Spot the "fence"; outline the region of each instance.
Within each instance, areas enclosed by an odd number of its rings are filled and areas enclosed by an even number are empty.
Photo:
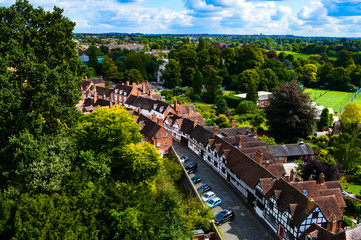
[[[183,170],[183,175],[182,182],[184,187],[188,194],[192,196],[197,198],[202,204],[204,204],[194,185],[191,180],[179,158],[178,154],[177,154],[172,146],[169,150],[169,155],[173,156],[177,159],[178,163],[182,166]],[[216,227],[215,223],[211,222],[211,231],[214,231],[209,234],[209,239],[219,240],[223,240],[223,239],[217,227]],[[202,238],[202,236],[197,236],[192,239],[197,239],[201,240],[206,238]]]
[[[341,107],[341,111],[340,112],[342,113],[346,104],[350,103],[351,102],[357,97],[361,90],[361,88],[359,88],[356,92],[348,101],[344,106]]]

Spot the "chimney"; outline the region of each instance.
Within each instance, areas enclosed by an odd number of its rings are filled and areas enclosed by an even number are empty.
[[[194,127],[198,125],[198,119],[196,119],[198,118],[194,119]]]
[[[148,84],[148,80],[146,78],[145,83],[146,84]]]
[[[240,134],[236,134],[235,139],[235,141],[239,148],[243,147],[242,146],[242,139]]]
[[[157,118],[157,123],[162,126],[163,126],[163,123],[162,118]]]
[[[213,136],[218,135],[218,126],[214,126],[213,129]]]
[[[263,153],[261,149],[259,148],[256,153],[256,162],[260,164],[261,165],[262,165],[263,155]]]
[[[192,116],[192,110],[190,106],[188,109],[188,116]]]
[[[315,206],[316,205],[314,200],[312,198],[308,198],[307,207],[307,212],[310,212]]]
[[[85,76],[85,80],[88,80],[87,76]]]
[[[335,213],[334,215],[333,213],[332,220],[329,224],[329,228],[328,230],[334,233],[337,233],[338,230],[337,227],[338,229],[337,224],[338,226],[337,222],[337,219]]]
[[[254,136],[257,136],[257,130],[255,128],[252,132],[253,137]]]
[[[127,80],[125,85],[128,86],[129,86],[129,80],[128,82]]]
[[[295,173],[293,168],[290,173],[290,179],[289,177],[290,182],[294,182],[295,178]]]
[[[157,117],[155,113],[152,115],[152,120],[153,122],[157,122]]]
[[[149,90],[148,95],[151,96],[151,90]]]
[[[321,172],[321,174],[319,176],[319,181],[321,185],[324,185],[325,183],[325,176],[323,172]]]
[[[175,99],[174,102],[174,109],[177,113],[177,99]]]
[[[142,93],[145,94],[146,93],[145,84],[146,83],[142,83]]]
[[[235,128],[236,119],[235,121],[233,118],[232,123],[232,128]]]

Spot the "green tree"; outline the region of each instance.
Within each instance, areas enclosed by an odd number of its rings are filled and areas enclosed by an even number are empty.
[[[191,85],[195,94],[200,94],[202,90],[203,82],[203,78],[202,74],[197,67],[196,70],[194,78],[192,82],[192,85]]]
[[[240,102],[238,106],[236,111],[241,114],[248,113],[255,113],[257,110],[257,106],[253,101],[249,101],[245,100],[241,102]]]
[[[319,130],[323,128],[321,127],[329,126],[331,125],[333,121],[331,120],[333,119],[332,114],[329,113],[329,109],[328,108],[324,108],[322,111],[320,118],[320,119],[317,124]]]
[[[211,66],[207,65],[205,70],[204,81],[206,89],[205,95],[206,99],[210,102],[214,102],[214,101],[219,94],[220,96],[221,91],[220,91],[222,80],[223,79],[219,76],[217,74],[216,70]]]
[[[124,73],[124,80],[131,81],[129,82],[136,83],[140,82],[140,83],[144,82],[144,79],[141,73],[136,69],[129,69],[131,70],[126,70]]]
[[[223,113],[228,109],[227,105],[227,101],[226,103],[225,99],[221,98],[216,101],[217,112],[219,113]]]
[[[249,86],[250,85],[254,85],[257,92],[257,87],[259,83],[260,79],[260,78],[256,70],[252,69],[249,70],[246,70],[239,74],[238,79],[238,87],[240,91],[244,93],[248,92]]]
[[[254,79],[251,79],[248,85],[247,93],[246,98],[246,100],[253,101],[251,102],[257,103],[258,99],[257,85],[256,84]]]
[[[310,104],[311,99],[308,94],[304,93],[298,83],[294,81],[287,83],[283,83],[279,89],[274,92],[274,99],[271,100],[270,104],[266,109],[266,117],[268,120],[270,130],[274,138],[278,141],[294,142],[299,138],[304,138],[312,133],[316,122],[316,114],[314,108]]]
[[[0,7],[1,26],[0,45],[0,94],[0,104],[2,111],[0,115],[0,145],[5,147],[10,136],[18,134],[21,130],[28,129],[30,134],[53,133],[65,129],[73,128],[78,118],[81,114],[74,106],[78,103],[81,93],[78,88],[84,68],[75,50],[75,43],[72,39],[75,24],[62,15],[62,10],[56,7],[51,11],[46,11],[41,8],[35,8],[26,1],[18,1],[10,8]]]
[[[168,64],[166,65],[165,70],[162,70],[162,75],[160,78],[163,82],[164,80],[164,86],[168,88],[173,88],[180,85],[181,81],[181,68],[179,64],[176,60],[172,59],[170,59]]]
[[[343,112],[342,112],[340,117],[340,121],[345,124],[350,123],[357,123],[357,124],[361,122],[361,105],[355,102],[351,102],[347,104],[346,105]]]
[[[206,49],[206,43],[205,39],[201,36],[200,35],[199,42],[197,49],[197,52],[201,51],[205,49]]]
[[[354,65],[353,54],[354,53],[344,50],[340,50],[342,51],[337,52],[337,60],[335,62],[335,67],[342,67],[346,68],[350,66],[350,65]]]
[[[92,44],[89,48],[89,56],[88,67],[90,67],[96,70],[96,72],[99,72],[99,65],[96,52],[97,52],[97,48],[93,45]]]

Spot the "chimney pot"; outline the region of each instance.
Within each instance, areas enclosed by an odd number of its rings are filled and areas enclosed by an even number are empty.
[[[236,119],[235,121],[233,118],[232,123],[232,128],[235,128]]]
[[[236,134],[235,139],[235,141],[239,148],[243,147],[242,146],[242,138],[240,134]]]
[[[319,181],[322,186],[325,182],[325,176],[323,172],[321,172],[321,174],[319,176]]]
[[[177,111],[177,99],[175,99],[174,102],[174,110]]]
[[[145,84],[146,83],[142,83],[142,93],[145,94],[146,93]]]
[[[261,149],[258,149],[256,153],[256,162],[261,165],[262,165],[263,155],[263,153]]]
[[[294,182],[295,178],[295,173],[293,168],[290,173],[290,182]]]
[[[213,129],[213,136],[218,135],[218,126],[214,126]]]
[[[126,86],[129,86],[129,81],[126,81]]]

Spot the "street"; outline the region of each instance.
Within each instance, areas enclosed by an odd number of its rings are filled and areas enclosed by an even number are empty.
[[[199,157],[195,154],[186,146],[173,141],[173,147],[179,156],[185,155],[189,157],[189,159],[185,164],[192,162],[196,162],[198,164],[198,168],[197,172],[190,174],[190,178],[196,175],[202,176],[202,182],[197,184],[196,183],[196,188],[205,183],[210,184],[214,193],[222,199],[222,206],[218,206],[213,209],[212,210],[215,215],[224,209],[231,208],[235,213],[235,218],[230,222],[225,223],[219,227],[223,237],[226,240],[248,239],[250,240],[279,239],[269,228],[266,223],[262,223],[256,218],[259,218],[251,207],[245,201],[243,197],[224,179],[213,169]]]

